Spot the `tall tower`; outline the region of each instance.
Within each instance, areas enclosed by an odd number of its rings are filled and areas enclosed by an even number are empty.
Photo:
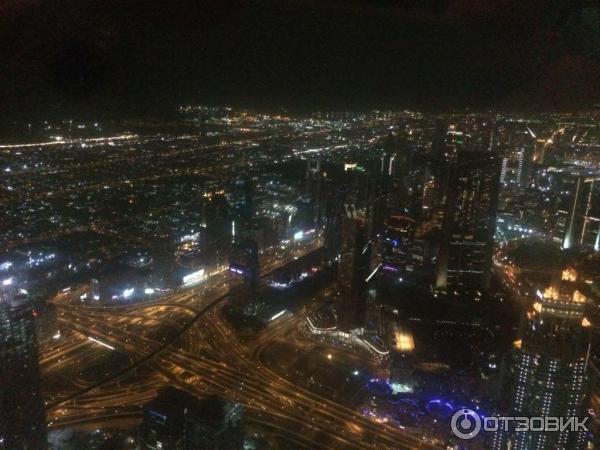
[[[446,136],[448,128],[447,124],[441,120],[437,120],[435,126],[434,134],[432,140],[432,145],[431,150],[432,156],[435,161],[441,161],[445,160],[447,151],[448,151],[446,143]]]
[[[153,281],[155,286],[168,287],[172,287],[180,280],[175,280],[175,270],[176,266],[175,255],[175,242],[171,227],[165,219],[160,221],[154,234],[152,245],[153,270],[152,275]]]
[[[505,416],[526,417],[557,417],[561,418],[582,417],[585,413],[586,394],[589,375],[590,323],[583,315],[587,299],[576,287],[577,275],[573,268],[562,271],[562,278],[539,294],[539,299],[527,314],[513,367],[512,395]],[[567,429],[559,431],[507,431],[494,434],[491,447],[495,450],[527,450],[531,449],[548,450],[584,450],[586,437],[584,431],[571,431]]]
[[[598,204],[600,197],[597,193],[598,187],[600,180],[595,178],[587,178],[580,176],[576,180],[565,228],[565,233],[562,246],[566,249],[586,244],[595,246],[595,241],[598,231],[600,219],[593,215],[600,213],[600,205]]]
[[[320,159],[309,159],[307,162],[305,196],[307,201],[310,205],[312,209],[313,215],[312,219],[314,224],[318,226],[321,222],[322,211],[321,204],[321,182],[322,180],[321,165]]]
[[[474,150],[470,151],[459,151],[451,164],[441,241],[437,264],[435,286],[439,289],[451,288],[456,289],[488,288],[490,282],[494,234],[498,202],[500,163],[498,156],[489,151]]]
[[[338,279],[340,295],[338,314],[339,329],[348,332],[364,328],[366,317],[366,279],[368,275],[370,262],[370,246],[367,237],[367,221],[363,211],[356,209],[353,203],[344,203],[341,234],[341,247]]]
[[[91,281],[91,292],[92,300],[97,303],[100,299],[100,287],[98,279],[94,278]]]
[[[0,449],[12,450],[16,449],[27,450],[35,450],[47,448],[45,416],[40,390],[40,378],[37,345],[32,307],[27,297],[19,293],[11,281],[6,280],[0,288]]]
[[[254,207],[254,188],[251,177],[247,175],[237,181],[235,186],[237,202],[234,206],[234,225],[232,229],[232,236],[233,242],[230,257],[230,270],[242,276],[242,299],[247,312],[254,315],[258,306],[258,290],[260,271],[258,245],[255,238]]]
[[[519,164],[518,171],[519,175],[518,180],[521,188],[527,188],[531,182],[533,167],[533,153],[534,149],[532,145],[528,144],[522,147],[520,152],[519,159]]]

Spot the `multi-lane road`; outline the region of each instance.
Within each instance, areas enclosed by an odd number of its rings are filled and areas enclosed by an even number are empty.
[[[168,383],[199,396],[214,392],[246,406],[248,422],[282,436],[301,448],[369,449],[436,448],[426,442],[397,428],[372,421],[354,410],[321,395],[293,384],[261,362],[259,356],[262,348],[297,327],[304,315],[300,313],[274,321],[250,344],[240,342],[227,322],[221,316],[221,309],[227,298],[228,282],[221,281],[174,294],[151,303],[108,309],[73,306],[65,301],[55,302],[60,309],[62,323],[75,334],[93,338],[91,343],[98,352],[124,352],[136,363],[118,376],[129,381],[117,383],[118,377],[113,377],[53,405],[49,412],[49,420],[53,427],[93,421],[100,421],[139,414],[139,406],[155,395],[157,390]],[[264,274],[298,257],[301,252],[297,249],[284,255],[268,255],[262,269]],[[145,373],[141,382],[130,383],[132,369]],[[156,330],[166,329],[169,339],[156,339]],[[172,318],[173,310],[179,310],[177,319]],[[76,354],[80,344],[72,343]],[[314,308],[316,304],[309,304],[307,310]],[[310,244],[304,251],[312,249]]]

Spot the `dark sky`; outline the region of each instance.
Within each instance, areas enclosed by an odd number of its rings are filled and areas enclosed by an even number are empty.
[[[404,107],[439,110],[448,108],[561,109],[584,108],[600,101],[600,9],[597,2],[534,0],[278,0],[251,1],[231,0],[1,0],[0,15],[0,118],[85,114],[156,115],[182,103],[225,103],[249,107],[290,109]]]

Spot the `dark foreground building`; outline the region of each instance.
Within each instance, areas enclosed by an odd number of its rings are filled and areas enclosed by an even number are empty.
[[[451,165],[448,185],[446,207],[444,215],[443,234],[436,269],[436,288],[443,290],[455,289],[459,291],[468,291],[478,289],[487,289],[490,284],[494,233],[498,204],[500,165],[498,156],[489,151],[481,150],[459,151]]]
[[[142,428],[142,448],[148,450],[242,450],[244,441],[243,424],[243,411],[240,405],[215,396],[199,399],[185,392],[172,388],[168,388],[162,392],[144,408],[144,418]]]
[[[47,448],[45,416],[40,390],[40,379],[37,344],[32,307],[26,295],[21,294],[7,279],[4,286],[0,286],[0,449],[13,450],[39,450]]]

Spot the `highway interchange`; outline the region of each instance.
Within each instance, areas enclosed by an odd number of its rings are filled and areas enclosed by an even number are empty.
[[[271,342],[298,327],[307,311],[318,306],[318,298],[306,305],[304,311],[272,321],[252,343],[241,343],[221,313],[238,281],[225,273],[212,277],[201,285],[146,302],[128,305],[107,307],[84,305],[67,294],[54,300],[59,310],[61,325],[70,331],[60,349],[42,357],[42,366],[45,373],[60,369],[61,364],[73,362],[91,352],[120,352],[127,355],[132,362],[127,368],[94,384],[48,404],[48,420],[51,427],[96,423],[139,416],[142,405],[151,399],[161,387],[171,384],[198,396],[215,393],[245,405],[248,424],[283,437],[299,448],[378,449],[437,448],[432,445],[395,427],[373,421],[358,412],[290,382],[261,362],[259,358],[260,351]],[[263,276],[318,247],[321,242],[317,239],[284,252],[279,251],[263,255]]]

